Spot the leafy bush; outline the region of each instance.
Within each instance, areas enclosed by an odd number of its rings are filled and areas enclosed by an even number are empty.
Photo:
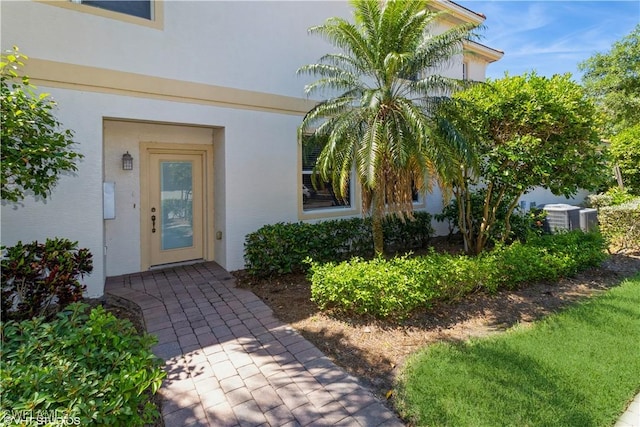
[[[418,307],[429,307],[434,301],[446,299],[455,299],[468,293],[482,283],[488,272],[472,258],[432,252],[428,255],[421,257],[410,257],[406,255],[389,259],[378,257],[369,261],[358,258],[337,264],[333,263],[322,264],[311,262],[312,301],[316,302],[321,309],[333,309],[339,312],[361,314],[369,314],[379,317],[395,316],[404,317]]]
[[[617,206],[628,202],[636,198],[625,189],[621,189],[618,187],[612,187],[604,193],[601,193],[587,196],[587,202],[589,206],[597,209],[608,206]]]
[[[378,258],[368,261],[358,258],[340,263],[319,263],[312,260],[310,273],[312,300],[322,309],[328,309],[350,314],[368,314],[378,317],[405,317],[418,307],[430,307],[435,301],[458,299],[477,289],[493,292],[504,287],[513,288],[523,283],[539,280],[554,280],[562,276],[571,275],[585,268],[597,265],[605,259],[605,241],[598,233],[573,232],[531,237],[526,244],[518,242],[508,246],[500,245],[492,251],[476,257],[435,253],[413,258],[405,256],[390,259]]]
[[[621,250],[640,251],[640,197],[621,205],[604,207],[599,210],[599,217],[600,231],[607,241],[614,247]]]
[[[429,291],[423,284],[421,274],[412,273],[409,269],[417,267],[418,260],[401,257],[388,260],[378,257],[369,261],[358,258],[336,265],[332,263],[324,264],[312,264],[312,301],[316,302],[322,310],[333,306],[342,311],[363,314],[369,313],[385,317],[397,311],[408,312],[430,299]]]
[[[16,411],[54,411],[65,419],[68,424],[83,425],[141,425],[154,421],[158,415],[157,408],[149,400],[149,393],[154,393],[158,390],[165,375],[160,364],[149,348],[155,343],[155,337],[148,335],[139,336],[130,321],[117,319],[100,306],[88,312],[87,304],[73,303],[48,324],[42,317],[20,322],[10,321],[0,323],[3,340],[0,361],[0,392],[3,397],[0,404],[0,419],[4,419]],[[29,425],[38,425],[35,417]]]
[[[620,168],[624,183],[626,187],[631,189],[631,193],[635,195],[640,195],[640,122],[631,127],[625,129],[616,135],[611,139],[610,150],[615,161]]]
[[[5,254],[1,262],[2,291],[1,295],[2,311],[2,318],[20,320],[48,314],[48,310],[55,302],[60,310],[71,303],[81,299],[85,286],[80,283],[78,279],[93,270],[91,253],[86,249],[77,249],[77,243],[66,239],[49,239],[43,244],[36,241],[26,244],[18,242],[15,246],[4,248]]]
[[[556,280],[561,277],[573,275],[582,270],[599,265],[606,257],[606,242],[599,233],[583,233],[579,231],[562,232],[551,235],[531,238],[525,244],[517,242],[509,246],[500,246],[487,256],[487,262],[492,264],[492,273],[489,283],[488,290],[494,290],[501,287],[514,288],[522,283],[540,280]]]
[[[72,131],[63,129],[61,124],[53,114],[56,104],[46,93],[38,94],[28,78],[21,71],[27,57],[23,55],[16,48],[2,53],[0,61],[0,141],[0,195],[2,200],[19,203],[29,193],[46,199],[57,183],[61,174],[77,171],[76,162],[85,156],[72,150],[74,144]]]
[[[372,258],[373,254],[373,244],[371,219],[352,218],[347,219],[324,221],[316,223],[279,223],[265,226],[246,236],[245,245],[246,268],[249,274],[260,276],[306,271],[308,266],[305,262],[306,257],[311,257],[317,262],[325,262],[345,260],[354,257]],[[433,233],[431,222],[431,215],[425,212],[415,212],[415,221],[407,221],[403,223],[395,217],[387,219],[384,223],[385,246],[390,250],[400,252],[425,247]]]

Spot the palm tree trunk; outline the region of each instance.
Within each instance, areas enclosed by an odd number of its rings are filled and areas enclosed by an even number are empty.
[[[381,256],[384,252],[384,237],[383,232],[382,217],[374,211],[374,214],[372,218],[372,222],[374,247],[374,251],[376,256]]]
[[[379,189],[373,193],[374,200],[372,216],[372,230],[374,245],[374,252],[376,256],[380,256],[384,254],[384,239],[383,224],[382,222],[384,218],[384,193]]]
[[[471,218],[471,203],[469,199],[469,190],[464,180],[462,184],[454,190],[454,194],[458,202],[458,227],[463,238],[464,252],[470,255],[470,249],[473,245],[473,226]]]

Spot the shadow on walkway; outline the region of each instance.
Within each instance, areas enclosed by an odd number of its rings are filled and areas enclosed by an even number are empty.
[[[159,338],[153,352],[164,360],[167,377],[160,391],[163,398],[163,416],[166,426],[323,426],[404,426],[399,418],[353,377],[347,374],[292,328],[275,318],[270,308],[250,291],[236,288],[233,277],[215,262],[192,265],[108,278],[105,291],[108,298],[134,304],[141,310],[147,331]]]

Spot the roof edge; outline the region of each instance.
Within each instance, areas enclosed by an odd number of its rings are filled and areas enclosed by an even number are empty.
[[[486,16],[480,13],[475,12],[472,10],[462,6],[450,0],[431,0],[430,7],[439,11],[443,11],[447,12],[455,18],[461,21],[480,25],[486,20]]]
[[[492,48],[475,41],[471,40],[467,40],[464,44],[464,48],[470,51],[480,55],[487,59],[489,63],[494,62],[500,59],[504,56],[504,52],[500,50]]]

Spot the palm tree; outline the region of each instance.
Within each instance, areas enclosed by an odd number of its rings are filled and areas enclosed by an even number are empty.
[[[432,137],[435,121],[433,113],[438,104],[463,85],[461,81],[442,77],[436,73],[451,63],[462,50],[463,42],[470,37],[473,25],[456,26],[436,36],[428,31],[443,14],[430,11],[428,0],[352,0],[355,24],[338,17],[330,18],[322,25],[310,28],[309,33],[322,35],[342,52],[324,55],[317,63],[301,67],[297,72],[319,76],[318,80],[304,88],[307,95],[327,90],[330,96],[307,113],[299,129],[299,139],[310,133],[327,142],[318,157],[314,172],[323,180],[331,183],[338,197],[345,197],[353,170],[361,187],[363,214],[372,214],[374,249],[377,254],[383,253],[383,235],[382,222],[386,215],[395,213],[401,220],[412,219],[414,191],[430,190],[434,179],[442,183],[456,172],[456,166],[448,159],[460,157],[459,152],[469,155],[462,145],[456,145],[457,138],[444,139]]]

